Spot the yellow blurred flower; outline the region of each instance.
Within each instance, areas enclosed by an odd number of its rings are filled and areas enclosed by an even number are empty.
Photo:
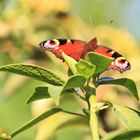
[[[96,36],[100,43],[101,41],[101,44],[105,44],[104,45],[116,50],[122,54],[123,54],[128,58],[134,56],[139,56],[140,52],[140,48],[139,50],[138,45],[136,41],[132,35],[126,30],[113,27],[109,26],[102,25],[104,26],[98,26],[93,30],[94,36]]]
[[[0,37],[4,37],[8,35],[11,31],[11,28],[8,23],[6,23],[2,21],[0,21]]]
[[[49,14],[53,12],[61,11],[66,12],[70,9],[70,5],[68,0],[41,0],[39,1],[35,0],[37,1],[31,0],[21,0],[22,4],[25,6],[29,5],[27,6],[31,8],[32,8],[33,11],[41,15],[42,14],[46,13]]]

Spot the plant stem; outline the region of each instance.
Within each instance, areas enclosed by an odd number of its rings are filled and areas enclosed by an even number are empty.
[[[64,110],[61,111],[68,114],[79,116],[82,117],[86,118],[88,117],[82,114],[77,113]]]
[[[75,91],[75,95],[79,97],[81,97],[79,98],[85,101],[86,101],[86,99],[78,93],[76,92]]]
[[[96,105],[96,96],[95,95],[91,95],[89,99],[90,107],[90,118],[89,122],[91,131],[92,139],[93,140],[99,140],[98,124],[97,111],[98,111]]]

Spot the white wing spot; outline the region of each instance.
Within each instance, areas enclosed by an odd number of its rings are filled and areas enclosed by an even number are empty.
[[[71,43],[71,40],[69,39],[67,39],[67,43]]]
[[[62,52],[62,49],[58,50],[61,52]]]
[[[53,49],[58,50],[60,48],[57,46]]]

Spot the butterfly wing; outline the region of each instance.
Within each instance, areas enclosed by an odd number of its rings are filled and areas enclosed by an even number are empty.
[[[56,55],[59,58],[63,60],[62,53],[63,52],[67,55],[73,58],[78,61],[78,60],[83,59],[84,59],[86,54],[89,52],[93,51],[97,53],[102,54],[102,55],[114,58],[114,60],[110,65],[108,68],[108,70],[110,69],[117,70],[121,72],[123,72],[130,69],[131,67],[130,63],[126,60],[126,58],[122,56],[122,55],[115,51],[105,46],[101,45],[97,45],[97,40],[98,39],[94,38],[92,40],[86,43],[87,42],[79,40],[65,39],[56,39],[44,41],[40,43],[40,45],[43,51],[50,51]]]
[[[125,71],[130,69],[131,67],[130,63],[127,61],[125,57],[124,57],[119,53],[105,46],[101,45],[99,45],[94,51],[100,54],[110,57],[114,58],[114,60],[110,65],[108,68],[109,71],[111,69],[120,71],[121,73]]]
[[[51,51],[53,53],[59,58],[63,60],[62,53],[63,52],[67,55],[75,59],[75,60],[79,60],[80,59],[85,47],[86,42],[80,40],[60,39],[52,39],[54,40],[49,40],[41,42],[40,45],[43,51]]]

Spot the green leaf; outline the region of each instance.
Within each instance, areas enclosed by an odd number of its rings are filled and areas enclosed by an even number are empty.
[[[81,60],[75,65],[79,74],[84,75],[87,79],[91,77],[95,72],[96,68],[96,66],[87,61],[83,60]]]
[[[86,118],[82,118],[84,117],[80,118],[82,117],[77,117],[73,118],[63,123],[57,128],[58,130],[63,129],[69,128],[73,128],[77,127],[79,130],[81,128],[88,127],[88,119]]]
[[[123,122],[125,123],[123,124],[127,125],[125,126],[131,130],[138,129],[136,130],[140,130],[140,112],[137,110],[127,107],[117,104],[111,103],[113,107],[113,110],[118,118]]]
[[[59,108],[56,108],[52,109],[42,114],[29,122],[22,127],[17,130],[11,134],[11,136],[12,138],[24,131],[30,128],[38,123],[43,120],[61,111],[61,109]]]
[[[107,103],[111,105],[112,105],[113,109],[113,110],[118,118],[125,124],[126,127],[129,131],[133,130],[131,131],[136,130],[140,130],[140,111],[124,106],[120,105],[121,104],[117,104],[110,102]],[[140,136],[139,138],[133,138],[133,140],[139,140]]]
[[[50,98],[50,95],[48,91],[48,87],[46,86],[39,86],[37,87],[36,87],[33,93],[29,99],[28,99],[26,103],[27,103],[27,104],[32,102],[35,101],[42,99],[45,99]]]
[[[135,140],[137,139],[138,140],[140,139],[140,130],[118,130],[120,131],[116,131],[109,134],[104,138],[101,140],[132,140],[133,139],[134,140],[135,137]]]
[[[84,88],[84,89],[87,95],[87,97],[91,97],[89,96],[94,95],[96,94],[96,89],[93,87],[87,86],[85,87]]]
[[[105,56],[94,52],[91,52],[87,54],[85,59],[91,63],[96,66],[96,70],[94,74],[97,75],[98,75],[104,72],[108,67],[114,59],[110,57]]]
[[[59,102],[60,96],[62,92],[63,87],[61,86],[49,86],[48,91],[49,95],[51,96],[53,100],[56,105],[59,105]]]
[[[30,96],[29,98],[26,103],[27,103],[27,104],[32,102],[35,101],[42,99],[47,99],[53,97],[51,98],[55,98],[53,99],[55,102],[54,103],[58,102],[56,103],[58,103],[59,99],[59,97],[61,93],[57,93],[58,95],[57,94],[58,98],[57,96],[58,99],[57,100],[55,99],[56,97],[56,92],[54,93],[55,92],[51,90],[51,88],[55,88],[53,89],[58,88],[60,87],[55,86],[53,87],[41,86],[37,86],[39,87],[36,87],[32,95],[31,94],[31,98]],[[62,93],[62,94],[71,93],[75,91],[76,90],[67,90],[63,92]],[[52,91],[49,92],[48,88],[49,89]],[[61,87],[59,88],[61,89]]]
[[[128,89],[131,95],[134,96],[138,101],[139,99],[139,98],[136,86],[133,80],[126,78],[123,78],[119,79],[115,79],[101,80],[99,78],[98,85],[111,84],[119,85],[124,87]]]
[[[64,53],[62,53],[62,55],[65,61],[71,70],[73,74],[76,74],[77,72],[77,70],[75,66],[77,63],[77,61],[71,57],[68,56]]]
[[[5,71],[17,74],[22,75],[36,79],[41,81],[46,82],[53,85],[63,85],[64,83],[64,81],[59,77],[48,70],[39,66],[34,65],[20,64],[10,64],[12,65],[8,65],[0,67],[0,71]]]
[[[85,77],[81,75],[76,75],[78,76],[74,76],[70,77],[70,78],[65,84],[63,88],[63,91],[69,89],[71,89],[81,87],[85,84],[86,80],[86,78]]]

